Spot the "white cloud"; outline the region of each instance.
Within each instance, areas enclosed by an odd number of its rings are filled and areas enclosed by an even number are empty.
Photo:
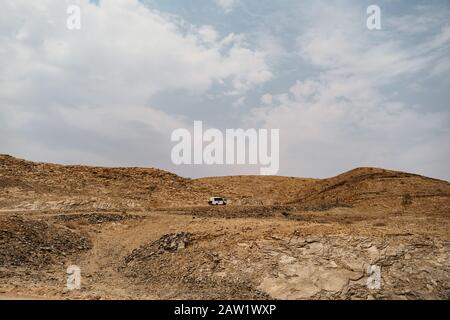
[[[236,4],[237,1],[235,0],[214,0],[215,3],[221,8],[226,12],[224,13],[230,13],[233,9]]]
[[[265,94],[261,97],[261,101],[262,103],[268,105],[266,104],[271,104],[273,101],[273,96],[270,94]]]
[[[450,13],[450,7],[447,5],[442,5],[437,2],[432,4],[423,4],[412,7],[412,12],[398,16],[393,17],[389,17],[389,19],[385,19],[384,22],[386,29],[392,29],[400,33],[401,36],[410,35],[410,36],[428,32],[441,25],[442,21],[447,21]]]
[[[149,106],[149,99],[159,93],[183,90],[193,94],[205,94],[215,85],[220,86],[226,91],[241,95],[253,87],[271,79],[272,75],[263,52],[249,48],[244,36],[233,34],[221,37],[213,27],[192,25],[175,16],[163,14],[146,6],[137,0],[101,1],[99,6],[84,0],[79,1],[81,9],[81,30],[70,30],[66,29],[67,7],[72,1],[45,0],[41,1],[7,1],[2,3],[0,14],[0,60],[7,63],[0,63],[0,117],[5,118],[6,134],[11,142],[15,136],[31,134],[24,129],[42,130],[42,122],[56,130],[76,130],[113,136],[117,134],[116,128],[121,127],[121,136],[132,136],[134,128],[128,124],[132,122],[147,128],[161,140],[169,134],[175,124],[182,125],[182,119],[170,114],[170,110],[156,111]],[[52,116],[63,122],[68,128],[50,122]],[[19,152],[28,149],[26,144],[14,147],[12,151]]]
[[[429,40],[411,46],[391,38],[388,33],[384,36],[373,35],[369,32],[364,32],[354,27],[358,22],[354,20],[350,27],[329,29],[318,27],[307,31],[298,38],[299,54],[307,62],[320,67],[331,73],[342,75],[355,75],[369,77],[378,81],[388,82],[394,80],[399,76],[410,75],[427,68],[431,65],[448,60],[446,49],[450,48],[449,26],[444,27]]]
[[[82,4],[82,31],[70,31],[65,28],[65,3],[60,1],[48,1],[30,4],[28,1],[8,2],[2,7],[2,19],[7,16],[21,16],[27,18],[21,22],[5,19],[11,23],[2,26],[2,30],[10,30],[8,36],[1,39],[2,50],[0,56],[3,61],[9,61],[1,70],[2,78],[7,79],[8,85],[0,91],[3,96],[16,97],[23,94],[23,85],[30,86],[29,91],[36,90],[38,86],[42,86],[41,80],[47,83],[45,90],[61,90],[65,87],[72,87],[78,96],[71,94],[69,98],[116,103],[142,102],[155,93],[166,90],[184,89],[196,92],[202,92],[210,88],[214,82],[229,79],[236,90],[241,90],[270,79],[271,73],[265,62],[263,53],[249,49],[241,38],[220,40],[215,29],[209,26],[196,27],[189,25],[172,17],[166,17],[155,11],[150,10],[136,0],[103,1],[99,7],[84,0]],[[22,83],[24,78],[29,78],[29,83]]]
[[[443,112],[427,112],[420,108],[411,106],[402,101],[384,93],[383,86],[396,84],[404,79],[432,72],[437,63],[447,61],[449,41],[447,26],[440,29],[429,40],[413,45],[407,45],[394,39],[388,32],[384,34],[361,30],[364,26],[357,8],[315,3],[306,14],[315,15],[307,19],[310,23],[298,38],[299,56],[306,62],[320,70],[313,76],[297,82],[285,93],[273,95],[266,94],[261,98],[263,105],[254,109],[247,123],[258,123],[267,128],[280,128],[281,173],[318,177],[334,175],[357,166],[368,165],[417,172],[432,176],[450,178],[450,171],[443,169],[450,160],[450,152],[447,147],[450,140],[448,115]]]
[[[361,83],[359,78],[330,77],[314,81],[308,80],[296,83],[287,94],[276,95],[272,97],[273,103],[268,106],[254,109],[248,123],[260,123],[267,128],[280,128],[281,132],[280,150],[281,172],[303,176],[324,177],[334,175],[358,166],[374,166],[413,171],[434,176],[443,176],[442,170],[450,159],[450,153],[446,147],[450,138],[449,132],[444,129],[448,127],[448,120],[444,113],[421,113],[400,102],[383,98],[377,90],[371,89],[370,83]],[[429,150],[422,155],[418,150]]]

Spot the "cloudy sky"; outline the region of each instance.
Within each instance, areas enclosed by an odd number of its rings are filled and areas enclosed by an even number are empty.
[[[255,166],[175,166],[171,161],[171,132],[177,128],[191,128],[194,120],[203,120],[204,126],[218,128],[280,128],[280,175],[319,177],[332,176],[358,166],[373,166],[407,171],[450,180],[450,1],[364,0],[345,1],[269,0],[102,0],[98,1],[78,0],[0,0],[0,152],[36,161],[114,166],[134,166],[157,167],[192,177],[233,174],[252,174],[260,172]],[[367,30],[367,8],[371,3],[381,6],[382,30]],[[66,29],[67,5],[79,5],[81,9],[81,30]]]

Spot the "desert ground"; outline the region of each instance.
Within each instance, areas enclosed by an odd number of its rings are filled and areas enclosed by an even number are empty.
[[[5,299],[450,299],[450,183],[413,174],[374,168],[358,168],[329,179],[258,176],[242,176],[190,179],[153,168],[110,168],[36,163],[1,154],[0,164],[0,298]],[[67,268],[75,264],[81,269],[81,289],[72,291],[67,288]],[[210,196],[222,196],[230,200],[227,206],[208,206],[207,202]],[[377,288],[371,287],[373,265],[380,268],[381,280]]]

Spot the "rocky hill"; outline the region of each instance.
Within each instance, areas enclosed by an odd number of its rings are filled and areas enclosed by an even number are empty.
[[[358,168],[329,179],[312,179],[271,176],[240,176],[193,179],[184,178],[162,170],[151,168],[114,168],[38,163],[19,159],[6,155],[0,155],[0,210],[42,210],[63,209],[134,210],[162,207],[204,206],[210,196],[224,196],[230,200],[230,205],[251,205],[255,206],[280,205],[291,205],[305,209],[318,210],[342,206],[382,206],[399,207],[417,202],[429,206],[439,206],[450,198],[450,186],[448,182],[406,173],[373,168]]]
[[[358,168],[334,177],[315,181],[303,189],[299,191],[297,199],[290,203],[299,205],[304,208],[324,208],[338,206],[379,207],[394,209],[414,205],[419,208],[424,209],[435,209],[440,210],[445,209],[449,210],[450,190],[450,183],[444,181],[413,174],[376,168]]]
[[[104,209],[138,208],[164,206],[176,204],[182,200],[188,204],[198,197],[197,190],[192,190],[192,181],[162,170],[147,168],[112,168],[50,164],[46,163],[36,163],[29,161],[17,159],[3,154],[0,158],[0,208],[29,209],[81,209],[85,208]]]
[[[406,173],[374,168],[359,168],[328,179],[309,179],[286,177],[243,176],[188,179],[161,170],[148,168],[110,168],[79,166],[67,166],[26,161],[9,156],[0,156],[0,294],[0,298],[111,299],[419,299],[450,299],[450,186],[448,182]],[[67,289],[67,268],[70,264],[78,266],[82,274],[82,287],[74,292]],[[228,206],[206,206],[207,199],[212,195],[224,196],[232,200]],[[380,271],[379,285],[372,287],[373,267]]]

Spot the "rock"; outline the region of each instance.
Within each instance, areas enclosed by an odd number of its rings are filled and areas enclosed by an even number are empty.
[[[10,266],[31,267],[34,269],[40,269],[49,267],[53,264],[58,265],[67,256],[77,254],[91,247],[90,240],[67,228],[54,225],[50,223],[30,218],[26,218],[15,216],[0,217],[0,224],[2,231],[0,234],[0,266]]]

